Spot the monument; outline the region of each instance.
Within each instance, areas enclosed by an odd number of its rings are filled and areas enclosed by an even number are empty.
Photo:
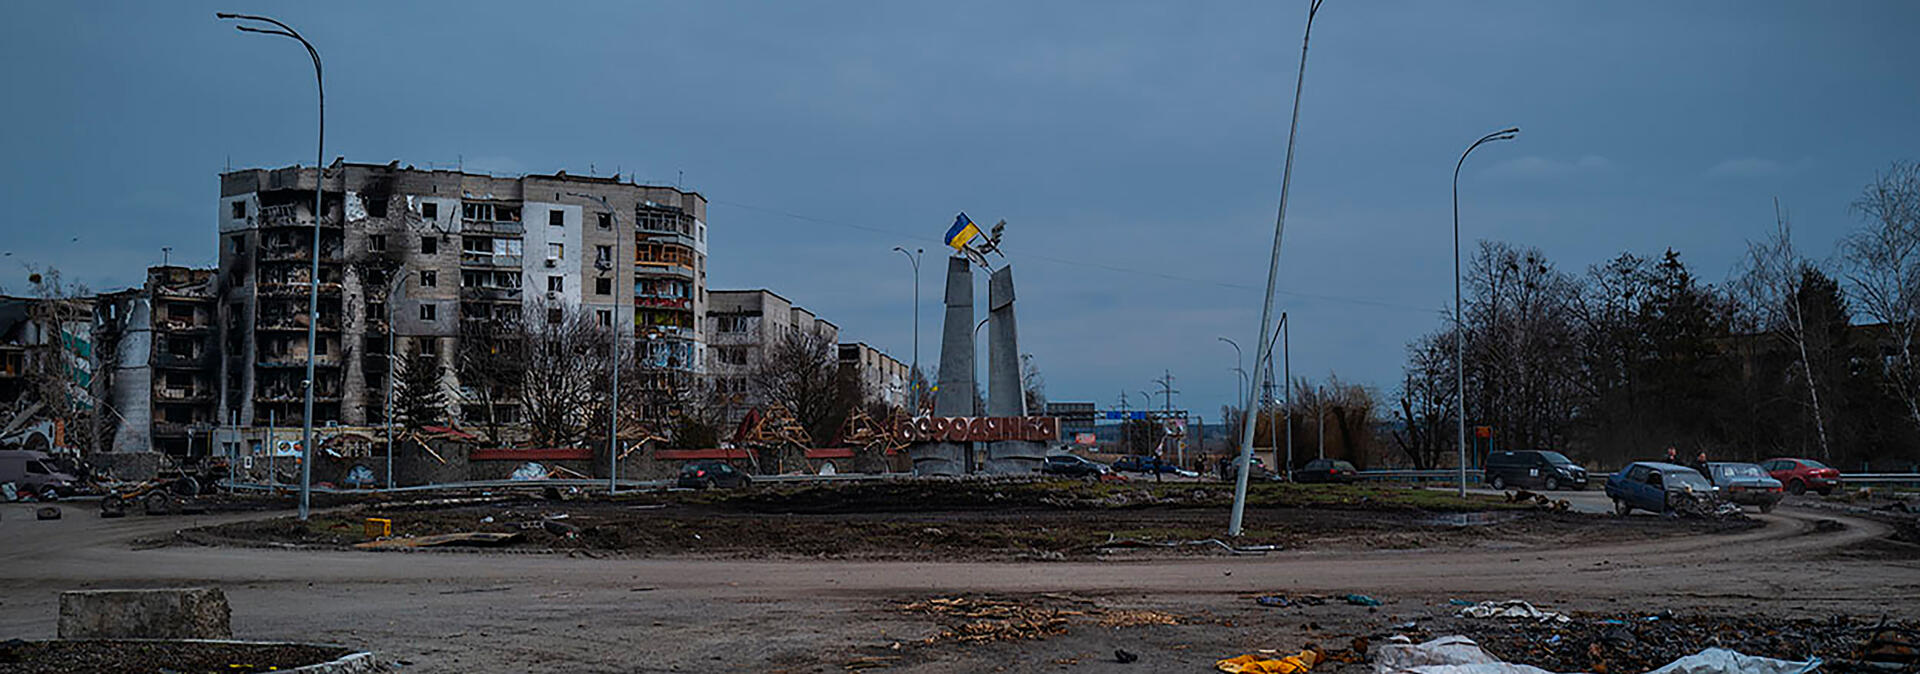
[[[1050,443],[1058,438],[1058,419],[1027,416],[1020,367],[1014,284],[1010,264],[993,270],[986,257],[988,251],[1005,258],[998,248],[1005,222],[995,225],[992,236],[981,238],[978,227],[962,212],[948,232],[945,240],[956,252],[949,259],[945,297],[945,312],[938,381],[933,416],[906,420],[897,431],[907,443],[916,475],[958,475],[976,472],[1002,474],[1038,471]],[[977,406],[973,265],[988,269],[988,383],[985,416]],[[975,466],[974,443],[984,443],[985,453],[981,465]]]

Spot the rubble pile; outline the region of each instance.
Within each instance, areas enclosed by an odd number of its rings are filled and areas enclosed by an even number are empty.
[[[1568,622],[1482,621],[1466,631],[1488,652],[1507,662],[1525,663],[1553,671],[1611,673],[1648,671],[1713,646],[1746,654],[1788,660],[1824,659],[1836,671],[1849,671],[1844,665],[1869,660],[1899,662],[1911,666],[1914,662],[1911,640],[1916,626],[1857,620],[1839,616],[1824,620],[1741,616],[1676,616],[1666,613],[1651,615],[1580,615]],[[1899,656],[1903,642],[1906,656]]]

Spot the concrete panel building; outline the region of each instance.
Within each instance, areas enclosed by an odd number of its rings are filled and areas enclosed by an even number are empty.
[[[218,380],[218,348],[213,270],[170,266],[150,267],[142,287],[97,296],[95,311],[96,372],[109,413],[94,415],[101,432],[96,432],[96,446],[115,453],[156,451],[179,457],[209,453],[213,428],[218,425],[215,402]]]
[[[749,410],[759,405],[752,390],[751,377],[774,347],[788,335],[803,331],[829,345],[838,344],[839,327],[769,290],[750,290],[717,290],[709,292],[704,332],[709,356],[706,368],[718,396],[725,401],[726,419],[729,424],[737,423]]]
[[[911,409],[910,366],[863,342],[839,344],[839,361],[842,377],[852,377],[866,394],[893,407],[904,409]]]
[[[661,378],[698,374],[706,359],[699,326],[706,311],[706,199],[696,192],[564,173],[510,177],[335,161],[324,175],[320,252],[319,340],[308,345],[306,307],[312,250],[315,168],[247,169],[222,173],[219,212],[220,260],[216,278],[220,332],[217,419],[234,413],[245,425],[264,425],[270,415],[283,427],[301,423],[303,369],[310,349],[317,359],[315,422],[359,425],[383,422],[388,332],[394,332],[397,355],[419,351],[446,364],[444,381],[454,422],[488,416],[510,423],[519,417],[513,403],[495,402],[490,410],[460,384],[454,364],[462,322],[553,320],[553,311],[583,311],[619,331],[640,356],[670,371]]]

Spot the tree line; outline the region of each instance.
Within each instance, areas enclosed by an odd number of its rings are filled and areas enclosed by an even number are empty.
[[[1491,429],[1492,436],[1476,443],[1480,449],[1557,449],[1584,461],[1609,465],[1677,449],[1684,455],[1749,460],[1785,455],[1819,459],[1849,469],[1872,467],[1906,470],[1920,457],[1920,357],[1913,340],[1920,331],[1920,163],[1900,162],[1879,174],[1850,206],[1861,222],[1827,259],[1812,258],[1793,246],[1789,217],[1778,212],[1770,235],[1747,244],[1747,252],[1724,283],[1703,282],[1674,249],[1649,257],[1628,252],[1576,273],[1559,267],[1537,248],[1494,241],[1481,242],[1465,272],[1462,315],[1447,314],[1444,326],[1407,344],[1407,361],[1392,403],[1394,450],[1417,468],[1446,465],[1455,451],[1455,366],[1464,364],[1466,423]],[[1455,358],[1455,330],[1464,340],[1463,358]]]

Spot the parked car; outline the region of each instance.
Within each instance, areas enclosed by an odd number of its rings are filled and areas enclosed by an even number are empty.
[[[59,470],[54,459],[46,453],[28,450],[0,450],[0,483],[13,483],[17,494],[30,494],[38,500],[54,500],[61,497],[73,495],[81,486],[77,477]]]
[[[1703,499],[1711,501],[1713,488],[1704,476],[1689,467],[1659,462],[1633,462],[1608,478],[1604,491],[1614,503],[1616,513],[1623,516],[1636,509],[1662,514],[1676,514],[1689,505]]]
[[[1193,475],[1192,471],[1183,470],[1176,465],[1156,457],[1137,455],[1129,455],[1116,460],[1112,465],[1112,470],[1134,472]]]
[[[1541,450],[1494,451],[1488,456],[1485,466],[1485,480],[1494,489],[1506,489],[1509,485],[1554,491],[1566,488],[1582,490],[1588,486],[1588,475],[1585,469],[1558,452]]]
[[[1782,498],[1783,484],[1771,477],[1758,465],[1749,463],[1709,462],[1707,466],[1707,476],[1721,499],[1742,505],[1757,505],[1763,513],[1770,512]]]
[[[1328,459],[1315,459],[1308,462],[1301,468],[1292,472],[1292,481],[1299,483],[1352,483],[1359,479],[1358,472],[1354,465],[1348,461]]]
[[[1780,482],[1788,493],[1799,495],[1811,489],[1822,495],[1830,494],[1842,486],[1841,476],[1838,471],[1815,460],[1795,458],[1773,458],[1759,464],[1771,477]]]
[[[1259,459],[1255,458],[1249,464],[1249,482],[1266,481],[1281,481],[1282,477],[1267,469]],[[1238,467],[1238,461],[1237,457],[1222,458],[1217,465],[1217,472],[1223,481],[1232,482],[1237,481]]]
[[[702,489],[711,488],[737,488],[751,485],[752,478],[724,461],[695,461],[683,466],[678,477],[677,486],[684,488]]]
[[[1107,465],[1072,454],[1056,454],[1044,457],[1041,469],[1041,473],[1070,477],[1079,477],[1098,476],[1112,471]]]

